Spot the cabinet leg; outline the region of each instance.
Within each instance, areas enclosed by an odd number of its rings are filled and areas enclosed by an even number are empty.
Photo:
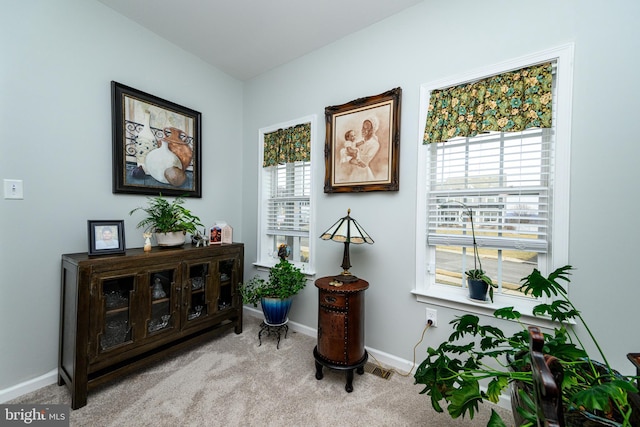
[[[316,361],[315,363],[316,369],[316,374],[315,376],[317,380],[319,380],[323,379],[323,368],[322,364],[321,364]]]
[[[71,408],[74,410],[78,409],[85,406],[87,403],[87,392],[83,393],[75,394],[72,391],[71,402]]]
[[[355,370],[351,369],[346,372],[346,383],[345,390],[350,394],[353,390],[353,384],[352,386],[354,375],[354,371]]]

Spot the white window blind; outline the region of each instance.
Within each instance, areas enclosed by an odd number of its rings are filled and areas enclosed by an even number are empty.
[[[266,234],[271,235],[294,236],[308,236],[309,230],[311,181],[311,162],[296,162],[265,168],[264,191],[268,194],[266,210]]]
[[[430,144],[429,169],[427,196],[428,210],[427,220],[428,244],[436,246],[473,246],[471,227],[465,206],[472,209],[477,242],[480,247],[499,249],[512,249],[543,253],[548,251],[550,236],[550,194],[552,182],[552,152],[551,147],[553,131],[549,129],[535,129],[514,133],[503,133],[495,132],[470,138],[462,138],[441,143]]]

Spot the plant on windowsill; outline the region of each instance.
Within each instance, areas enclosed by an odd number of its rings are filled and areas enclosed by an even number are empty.
[[[493,301],[493,288],[497,287],[497,286],[482,268],[481,260],[479,254],[475,233],[475,229],[472,209],[464,203],[455,201],[459,204],[462,205],[468,215],[471,226],[472,234],[474,268],[466,271],[467,283],[469,290],[469,297],[472,299],[482,301],[486,301],[488,295],[492,303]]]
[[[452,419],[467,414],[472,418],[480,403],[486,400],[497,403],[501,394],[513,383],[511,402],[516,425],[536,426],[536,419],[532,391],[532,374],[529,367],[529,336],[527,327],[520,319],[522,314],[510,306],[494,311],[494,318],[517,321],[523,328],[510,337],[494,323],[482,325],[478,316],[467,314],[452,320],[453,334],[436,348],[429,348],[427,357],[419,366],[414,376],[416,384],[423,384],[424,388],[420,393],[430,396],[432,408],[443,413],[442,403],[446,405]],[[600,346],[578,310],[570,300],[560,281],[569,282],[571,265],[555,269],[546,279],[537,269],[521,280],[520,290],[523,294],[538,298],[545,295],[553,300],[534,306],[533,316],[560,322],[551,334],[545,334],[545,354],[554,358],[559,364],[564,377],[561,387],[566,426],[639,426],[640,415],[631,406],[628,397],[638,392],[634,385],[635,377],[624,377],[611,368]],[[602,363],[595,361],[586,351],[578,333],[574,329],[571,323],[580,323],[594,344]],[[487,426],[505,426],[504,422],[494,410]],[[485,391],[480,390],[481,380],[489,380]]]
[[[290,263],[286,259],[289,254],[289,250],[288,246],[283,244],[279,246],[278,254],[280,261],[269,270],[269,275],[268,280],[256,276],[247,282],[240,284],[240,292],[242,296],[244,304],[251,304],[256,308],[259,301],[267,324],[272,325],[279,325],[285,323],[291,306],[293,296],[299,293],[306,285],[306,275],[301,270]]]
[[[160,194],[159,196],[148,198],[148,206],[144,207],[138,207],[128,212],[131,215],[139,210],[143,211],[148,215],[137,224],[137,228],[144,228],[145,231],[151,231],[155,233],[159,246],[178,246],[184,244],[186,233],[197,234],[197,227],[202,225],[198,216],[194,215],[191,211],[183,206],[184,201],[184,197],[178,197],[170,202]]]

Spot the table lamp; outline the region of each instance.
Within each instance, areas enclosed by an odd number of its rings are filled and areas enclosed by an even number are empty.
[[[335,280],[344,283],[351,283],[359,279],[348,271],[351,266],[349,256],[349,243],[360,244],[364,243],[373,244],[373,240],[354,218],[350,217],[351,210],[349,208],[346,216],[341,218],[319,237],[324,240],[331,240],[344,243],[344,251],[342,263],[342,273],[334,277]]]

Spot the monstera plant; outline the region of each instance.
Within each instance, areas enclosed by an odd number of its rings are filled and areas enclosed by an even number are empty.
[[[436,348],[429,348],[426,359],[419,366],[414,376],[416,384],[424,385],[421,393],[428,395],[433,408],[441,413],[445,407],[453,419],[468,414],[472,419],[480,403],[486,400],[496,403],[511,383],[516,391],[512,395],[512,404],[517,425],[537,425],[532,395],[532,374],[529,367],[529,334],[526,326],[521,320],[521,313],[509,306],[495,310],[494,318],[513,320],[523,327],[513,335],[508,335],[493,322],[484,325],[478,316],[467,314],[458,317],[451,322],[453,333]],[[609,426],[613,425],[628,426],[639,425],[639,414],[632,410],[628,395],[639,392],[634,385],[635,377],[624,377],[611,368],[602,349],[578,310],[569,298],[562,282],[569,283],[571,266],[563,266],[545,277],[536,269],[521,281],[520,292],[533,297],[549,297],[551,301],[539,304],[533,308],[533,315],[557,322],[552,334],[545,334],[544,353],[558,360],[564,376],[561,386],[566,426]],[[580,336],[571,324],[581,325],[598,352],[593,357],[585,350]],[[488,426],[507,426],[494,410]],[[487,382],[486,389],[480,389],[481,380]]]

